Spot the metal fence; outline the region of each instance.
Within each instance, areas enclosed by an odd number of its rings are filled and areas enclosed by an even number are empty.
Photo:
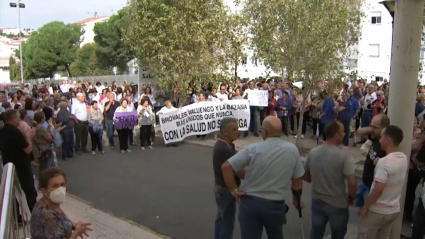
[[[4,168],[1,179],[0,192],[0,198],[1,202],[0,207],[0,212],[1,216],[0,223],[0,238],[9,239],[15,239],[30,238],[30,223],[31,213],[28,207],[25,195],[21,188],[15,167],[12,163],[7,163]],[[18,214],[21,214],[21,222],[18,221]],[[19,209],[17,208],[19,203]]]
[[[95,82],[107,83],[107,85],[112,85],[112,82],[117,82],[117,85],[122,85],[125,80],[128,84],[134,83],[132,84],[138,84],[141,82],[150,82],[154,79],[146,79],[146,81],[139,79],[139,75],[138,74],[134,74],[132,75],[119,75],[97,76],[91,76],[75,77],[71,77],[55,80],[57,79],[36,79],[26,80],[24,83],[33,85],[34,84],[40,84],[43,82],[48,85],[52,83],[56,84],[60,84],[62,81],[66,80],[70,80],[74,82],[79,82],[77,81],[85,82],[89,81],[93,84],[97,83]]]

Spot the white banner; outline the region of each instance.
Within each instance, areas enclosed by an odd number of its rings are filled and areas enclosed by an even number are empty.
[[[249,129],[250,117],[249,102],[246,100],[237,100],[233,101],[211,101],[192,104],[184,107],[178,110],[163,114],[159,114],[161,130],[166,144],[181,141],[188,136],[208,134],[219,130],[220,123],[223,118],[230,117],[237,118],[239,125],[239,130],[245,131]]]
[[[268,101],[269,95],[267,90],[257,90],[253,91],[250,91],[248,94],[248,98],[250,105],[250,106],[254,106],[267,107],[268,105]]]

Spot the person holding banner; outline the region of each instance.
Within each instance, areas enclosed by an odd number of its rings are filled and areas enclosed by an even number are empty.
[[[132,108],[128,107],[128,103],[127,99],[121,99],[121,106],[118,107],[114,113],[114,117],[113,118],[118,134],[121,153],[130,152],[131,152],[128,147],[128,143],[129,131],[130,131],[129,127],[119,127],[118,124],[121,123],[121,117],[120,113],[127,112],[132,112]]]
[[[137,113],[139,121],[140,130],[141,150],[145,150],[145,141],[149,148],[149,149],[153,149],[151,139],[152,130],[152,126],[154,121],[155,114],[153,113],[152,108],[149,104],[149,98],[147,97],[143,97],[140,102],[140,104],[137,109]]]
[[[258,123],[259,117],[259,110],[257,106],[250,106],[250,125],[249,129],[253,132],[255,137],[259,137],[259,121]],[[247,99],[250,92],[257,91],[257,90],[255,87],[255,81],[253,80],[249,82],[249,88],[245,90],[242,96],[242,97]],[[245,137],[248,136],[248,130],[245,134]]]
[[[174,108],[170,100],[166,100],[165,102],[165,106],[160,109],[156,114],[157,116],[161,114],[171,112],[179,109],[175,108],[175,106]],[[167,144],[166,142],[165,146],[168,147],[171,145],[172,146],[177,147],[177,144],[175,143]],[[159,117],[157,117],[158,119],[159,122]]]

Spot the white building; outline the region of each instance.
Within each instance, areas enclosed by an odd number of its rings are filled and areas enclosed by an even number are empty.
[[[383,81],[383,79],[389,79],[390,73],[391,56],[392,34],[392,17],[384,6],[378,2],[382,0],[366,0],[364,6],[362,7],[365,15],[362,22],[361,36],[358,45],[354,46],[350,49],[351,54],[345,65],[347,72],[357,71],[358,77],[365,79],[369,82],[372,81]]]
[[[88,43],[93,43],[94,41],[95,34],[93,30],[94,27],[96,23],[103,22],[105,22],[109,20],[109,16],[107,16],[99,17],[96,12],[94,15],[94,17],[82,20],[83,21],[76,22],[76,23],[81,25],[82,29],[84,29],[84,33],[82,36],[82,41],[80,45],[81,46]]]
[[[10,83],[9,65],[9,57],[0,56],[0,83]]]

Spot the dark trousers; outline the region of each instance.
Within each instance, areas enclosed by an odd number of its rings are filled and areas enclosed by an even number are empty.
[[[131,129],[117,129],[119,140],[120,150],[128,150],[128,140],[129,130]]]
[[[289,117],[287,116],[282,116],[281,118],[282,128],[282,132],[286,135],[288,135],[288,131]]]
[[[345,146],[348,146],[349,142],[350,130],[350,118],[348,121],[344,121],[340,120],[344,127],[344,131],[345,133],[342,144]]]
[[[289,123],[291,131],[293,135],[296,135],[295,128],[295,124],[294,115],[292,114],[293,115],[288,115]]]
[[[307,122],[309,121],[310,115],[310,111],[306,111],[303,113],[302,130],[301,134],[305,135],[306,133]],[[301,112],[297,112],[296,114],[297,122],[296,121],[297,128],[299,127],[300,113]],[[294,133],[296,134],[299,132]]]
[[[254,134],[258,134],[259,131],[258,126],[258,118],[257,118],[259,113],[258,108],[259,107],[254,106],[250,106],[250,125],[249,127],[250,131],[254,133]]]
[[[421,176],[420,172],[414,169],[410,169],[408,173],[408,179],[406,191],[405,205],[404,208],[404,214],[406,218],[411,219],[412,217],[412,213],[414,208],[414,204],[416,196],[416,190],[419,183],[422,177]]]
[[[152,125],[142,125],[140,128],[140,133],[141,147],[144,147],[146,142],[147,146],[151,146],[151,139],[152,129]]]
[[[217,213],[215,221],[214,239],[233,239],[233,234],[235,222],[236,208],[236,201],[234,197],[228,189],[215,186],[214,191],[217,208]]]
[[[311,216],[312,226],[310,238],[313,239],[322,239],[324,236],[325,230],[328,223],[329,222],[332,234],[332,239],[344,239],[345,235],[347,231],[347,226],[349,218],[349,212],[348,208],[338,208],[324,202],[316,198],[312,198],[312,202],[311,209],[312,214]]]
[[[96,147],[101,153],[103,150],[102,141],[103,135],[103,131],[95,133],[92,126],[89,127],[89,131],[91,138],[91,145],[92,143],[91,151],[96,151]]]
[[[312,122],[313,126],[312,124],[313,134],[316,135],[317,135],[317,130],[318,130],[320,126],[317,125],[320,123],[320,119],[316,118],[312,118]],[[320,129],[319,131],[319,137],[320,135]]]
[[[74,133],[72,129],[67,130],[65,129],[61,131],[60,132],[62,139],[62,159],[70,158],[73,157],[74,149],[73,151],[74,145]]]
[[[154,106],[154,112],[156,116],[156,113],[160,111],[160,109],[164,106]],[[159,119],[158,115],[156,118],[155,116],[156,125],[160,125]]]
[[[128,139],[131,146],[133,143],[133,138],[134,136],[133,129],[129,129],[129,134],[128,137],[129,135]]]
[[[423,205],[422,198],[420,198],[419,203],[416,209],[415,214],[415,218],[413,222],[413,226],[411,239],[423,239],[425,235],[425,210]]]
[[[319,124],[319,134],[322,135],[323,141],[326,141],[326,138],[324,134],[323,134],[325,123],[324,125],[321,121]]]
[[[277,203],[264,200],[254,200],[249,198],[243,197],[239,204],[239,219],[241,234],[241,238],[246,239],[262,239],[263,227],[266,229],[268,239],[283,239],[283,231],[282,233],[283,224],[286,224],[286,206],[284,202],[280,203]]]
[[[34,185],[34,176],[30,160],[26,160],[25,162],[22,162],[18,164],[15,164],[17,174],[18,174],[19,181],[22,189],[25,194],[28,206],[30,211],[32,212],[37,200],[37,192]]]
[[[88,123],[86,120],[85,122],[81,121],[78,120],[78,123],[74,126],[75,138],[75,149],[77,152],[82,151],[87,151],[86,146],[87,146],[88,136]]]

